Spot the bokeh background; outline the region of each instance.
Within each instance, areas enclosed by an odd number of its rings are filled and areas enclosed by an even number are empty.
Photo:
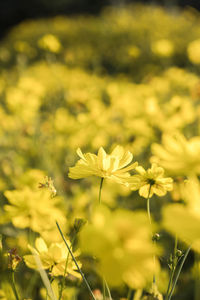
[[[88,218],[98,194],[99,182],[95,177],[76,182],[68,178],[68,170],[77,160],[76,150],[79,146],[85,152],[96,152],[101,145],[109,152],[114,145],[120,144],[133,153],[134,159],[147,169],[153,160],[159,160],[159,153],[153,145],[158,144],[166,146],[163,137],[172,135],[177,132],[189,139],[200,135],[200,6],[199,1],[166,1],[99,1],[69,0],[49,1],[45,0],[25,1],[8,0],[0,3],[0,121],[0,151],[1,231],[5,250],[16,246],[21,256],[28,253],[27,243],[40,235],[49,243],[57,241],[57,232],[52,215],[56,216],[64,228],[65,234],[70,236],[75,218]],[[199,161],[193,152],[189,153],[183,151],[177,154],[177,161],[186,158],[182,168],[166,168],[166,176],[172,176],[175,182],[173,192],[161,199],[155,198],[152,202],[152,213],[157,221],[161,221],[161,211],[167,202],[184,203],[181,188],[185,178],[193,172],[199,176]],[[123,186],[105,182],[102,194],[103,201],[112,211],[117,207],[132,210],[146,209],[146,203],[136,192],[132,192]],[[180,278],[174,298],[184,300],[200,300],[199,281],[199,268],[197,254],[191,251]],[[24,298],[45,299],[39,275],[28,269],[23,262],[19,269],[24,278],[18,278],[18,287]],[[163,267],[158,284],[161,293],[165,293],[168,280],[168,261],[173,245],[173,237],[163,230],[164,238],[160,245],[164,249],[160,263]],[[44,181],[44,176],[52,176],[58,195],[57,200],[50,203],[48,197],[38,193],[38,184]],[[84,285],[77,285],[71,280],[64,299],[89,299]],[[100,280],[90,262],[86,258],[85,271],[93,288],[101,288]],[[0,272],[2,299],[14,299],[12,293],[7,286],[5,272]],[[127,287],[112,289],[114,300],[123,299],[127,291]],[[185,244],[179,246],[185,250]]]
[[[142,0],[144,1],[138,0],[102,0],[104,1],[96,0],[95,1],[89,0],[79,0],[75,1],[69,0],[48,1],[44,0],[31,0],[28,4],[26,1],[20,0],[17,2],[14,0],[10,0],[6,1],[1,1],[0,20],[0,32],[1,36],[5,34],[11,27],[26,19],[31,19],[43,17],[49,17],[59,15],[73,15],[85,13],[94,14],[99,14],[100,12],[105,6],[112,5],[118,6],[119,5],[124,5],[132,3],[137,3],[156,4],[161,5],[165,7],[171,7],[178,6],[182,8],[189,6],[199,10],[200,8],[199,0]]]

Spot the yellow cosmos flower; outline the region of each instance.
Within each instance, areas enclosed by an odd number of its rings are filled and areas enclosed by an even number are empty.
[[[198,177],[190,177],[188,181],[186,182],[184,187],[182,187],[182,191],[184,203],[184,205],[180,204],[172,204],[164,207],[163,212],[163,225],[166,230],[173,234],[178,236],[182,241],[189,245],[192,245],[192,248],[200,253],[200,229],[199,231],[200,225],[200,183]]]
[[[34,254],[30,255],[25,255],[24,258],[26,265],[30,268],[37,269],[37,264],[34,255],[38,255],[41,261],[42,265],[43,268],[46,269],[50,270],[51,275],[54,276],[62,276],[71,274],[72,275],[78,278],[81,278],[80,274],[77,271],[77,269],[70,255],[68,257],[68,252],[64,243],[52,243],[48,248],[44,240],[41,237],[36,239],[35,245],[36,249],[32,247],[29,245],[30,250]],[[74,254],[75,258],[76,257],[80,254],[77,250]],[[67,270],[65,273],[66,260],[67,262]],[[71,247],[71,243],[68,241],[69,246]],[[79,266],[81,266],[80,262],[79,261]]]
[[[166,39],[163,39],[156,41],[153,43],[151,48],[152,48],[153,53],[154,53],[159,56],[164,57],[169,57],[173,54],[174,50],[174,48],[173,44],[170,40]]]
[[[152,256],[159,253],[159,249],[152,243],[151,236],[151,231],[148,222],[148,218],[144,212],[135,212],[119,209],[111,211],[103,205],[95,207],[91,220],[83,229],[80,234],[80,249],[87,255],[91,255],[96,258],[97,268],[97,272],[104,277],[110,286],[120,286],[125,282],[130,287],[135,289],[145,287],[148,282],[151,282],[153,271],[157,273],[159,266],[158,260],[153,261]]]
[[[103,178],[108,178],[120,183],[125,183],[125,179],[130,176],[129,171],[135,168],[138,164],[137,162],[130,164],[132,160],[133,156],[129,151],[125,151],[123,147],[118,145],[114,149],[111,154],[107,154],[103,148],[103,147],[100,148],[97,155],[90,153],[83,154],[80,148],[77,149],[77,153],[80,158],[80,160],[76,163],[75,167],[70,167],[70,171],[68,176],[73,179],[78,179],[88,177],[94,175]]]
[[[39,38],[38,44],[40,48],[47,50],[54,53],[59,53],[62,47],[58,38],[55,36],[51,34],[48,34],[44,35],[40,40]]]
[[[189,175],[200,174],[200,136],[191,137],[188,141],[183,134],[179,133],[171,134],[164,134],[162,138],[162,145],[156,144],[152,144],[152,152],[154,156],[151,159],[152,162],[158,163],[163,167],[171,174],[180,176],[181,175],[187,176]]]
[[[200,39],[196,39],[198,40],[195,40],[190,43],[189,44],[187,48],[187,52],[189,60],[194,64],[200,64]]]
[[[56,237],[58,232],[55,230],[55,219],[59,221],[65,228],[66,220],[63,210],[62,202],[62,198],[57,196],[53,198],[51,196],[51,192],[47,190],[33,190],[27,187],[23,188],[25,189],[19,190],[6,191],[5,195],[8,201],[8,204],[4,205],[5,215],[7,220],[12,222],[13,225],[18,228],[30,228],[36,232],[41,232],[41,236],[48,235],[52,240],[56,231]]]
[[[164,173],[164,169],[160,167],[158,167],[154,162],[151,167],[146,172],[144,168],[140,166],[136,167],[136,170],[139,174],[133,176],[128,179],[129,185],[132,191],[133,190],[139,190],[139,195],[145,197],[145,198],[152,197],[153,194],[157,194],[159,196],[163,196],[168,192],[166,191],[171,191],[173,188],[173,179],[169,177],[165,178],[163,177]]]

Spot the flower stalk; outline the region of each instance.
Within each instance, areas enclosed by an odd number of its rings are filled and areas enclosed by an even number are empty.
[[[191,248],[191,247],[190,245],[186,252],[182,260],[178,270],[174,281],[168,298],[165,299],[167,300],[171,300],[171,298],[172,296],[176,285],[181,272],[182,268],[189,253]]]
[[[11,286],[16,299],[17,300],[19,300],[19,298],[16,287],[15,280],[15,273],[12,269],[11,271]]]
[[[103,279],[103,300],[105,299],[106,300],[107,299],[106,296],[106,292],[107,290],[108,299],[110,300],[112,300],[112,298],[110,290],[108,285],[104,277]]]
[[[130,288],[129,288],[127,296],[127,300],[133,300],[133,290]],[[137,294],[137,291],[136,292]]]
[[[86,285],[93,299],[93,300],[97,300],[96,299],[90,287],[88,282],[85,277],[85,276],[79,266],[76,260],[76,259],[73,254],[67,242],[59,225],[57,221],[56,220],[56,224],[62,238],[72,258],[78,270],[82,277],[82,278]]]
[[[102,189],[104,178],[102,177],[100,182],[99,195],[99,204],[101,204],[101,195]]]
[[[150,185],[148,194],[147,203],[147,212],[150,225],[151,227],[152,225],[151,218],[150,203],[150,199],[151,185]]]
[[[150,225],[152,235],[153,243],[155,243],[155,239],[153,237],[152,225],[151,216],[150,205],[150,201],[151,189],[153,184],[151,182],[149,185],[149,188],[147,200],[147,212]],[[154,270],[153,279],[153,283],[157,282],[156,281],[155,276],[155,265],[156,267],[155,255],[153,255]]]
[[[69,260],[69,251],[67,257],[67,258],[66,260],[64,272],[63,277],[61,283],[61,287],[59,293],[59,300],[63,299],[62,298],[63,288],[64,290],[65,277],[67,272],[67,268]],[[74,236],[71,243],[71,249],[73,248],[74,240],[75,240],[75,236]]]
[[[171,270],[170,274],[170,278],[167,290],[166,296],[166,300],[168,299],[169,293],[173,280],[174,275],[175,273],[176,267],[178,262],[176,258],[178,239],[177,240],[177,236],[176,234],[174,249],[174,253],[171,266],[170,267]]]

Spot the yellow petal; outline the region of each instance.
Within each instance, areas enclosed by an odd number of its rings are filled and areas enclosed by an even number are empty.
[[[99,151],[98,152],[97,158],[98,166],[101,170],[107,170],[108,166],[107,155],[104,149],[102,148],[104,147],[100,147]]]
[[[150,198],[153,194],[153,190],[151,188],[150,195],[149,194],[150,184],[145,184],[147,185],[142,185],[144,186],[140,187],[139,191],[139,195],[145,198],[148,198],[148,194]]]
[[[131,170],[136,169],[137,165],[138,167],[138,162],[135,162],[133,163],[127,167],[119,170],[117,172],[118,174],[127,172]]]
[[[129,164],[132,160],[133,159],[133,155],[128,151],[126,151],[123,156],[120,160],[119,167],[120,169],[124,167]]]
[[[147,172],[145,170],[142,166],[138,166],[135,168],[136,170],[140,175],[143,175]]]
[[[80,148],[79,147],[76,151],[78,155],[81,159],[85,160],[85,158]]]
[[[112,157],[111,155],[110,160],[110,165],[108,171],[113,172],[117,170],[119,165],[119,161],[116,157]]]
[[[48,250],[47,246],[44,240],[40,237],[36,239],[35,243],[36,249],[40,252],[47,252]]]
[[[117,157],[119,160],[123,157],[124,153],[124,150],[122,146],[118,145],[117,145],[111,153],[110,155],[113,156]]]

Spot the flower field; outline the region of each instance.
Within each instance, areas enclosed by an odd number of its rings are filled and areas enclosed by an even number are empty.
[[[12,29],[0,43],[0,161],[0,299],[5,300],[156,300],[200,300],[200,95],[200,13],[189,8],[183,11],[177,9],[167,10],[154,6],[134,5],[119,7],[108,7],[98,16],[57,17],[24,22]]]

